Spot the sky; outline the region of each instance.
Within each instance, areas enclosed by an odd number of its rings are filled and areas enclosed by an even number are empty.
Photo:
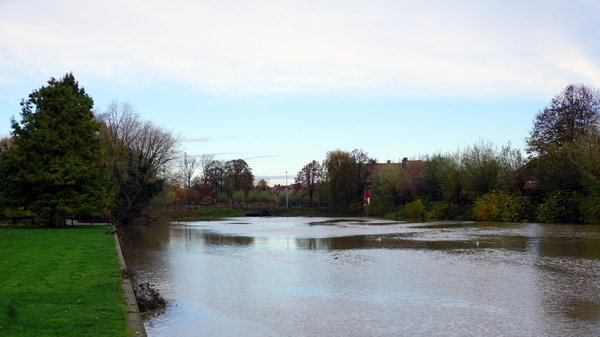
[[[570,83],[581,83],[600,88],[600,2],[596,0],[442,1],[352,1],[228,1],[181,0],[151,1],[0,0],[0,138],[11,134],[10,117],[20,120],[20,102],[33,91],[71,71],[102,112],[111,101],[129,102],[143,117],[181,136],[181,150],[191,156],[211,154],[218,160],[245,159],[257,178],[269,178],[271,184],[292,182],[298,171],[311,160],[323,161],[328,151],[362,149],[380,162],[422,158],[427,155],[459,151],[484,139],[500,147],[510,142],[514,148],[523,148],[536,114]]]

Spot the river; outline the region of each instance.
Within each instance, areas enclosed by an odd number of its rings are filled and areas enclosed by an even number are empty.
[[[191,222],[128,228],[122,237],[124,256],[129,269],[140,279],[154,284],[169,303],[164,312],[146,316],[144,323],[149,336],[518,336],[600,336],[600,226],[520,223],[436,222],[410,223],[368,218],[304,218],[248,217],[206,222]]]

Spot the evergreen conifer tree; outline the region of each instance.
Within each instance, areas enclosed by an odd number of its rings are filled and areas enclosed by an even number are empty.
[[[27,100],[22,101],[21,122],[11,119],[13,144],[3,155],[0,168],[4,181],[3,193],[9,204],[14,207],[22,207],[41,217],[49,219],[48,226],[64,225],[68,216],[98,215],[108,206],[109,200],[108,186],[110,180],[105,166],[98,134],[100,124],[94,120],[92,99],[78,83],[70,72],[59,80],[52,78],[48,81],[48,85],[32,92]]]

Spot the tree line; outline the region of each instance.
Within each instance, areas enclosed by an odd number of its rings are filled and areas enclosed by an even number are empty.
[[[571,84],[551,99],[550,103],[536,114],[526,142],[525,152],[509,144],[498,146],[482,139],[474,144],[453,152],[429,154],[415,160],[404,160],[394,163],[379,163],[362,150],[347,151],[337,150],[328,152],[321,165],[313,160],[299,172],[296,181],[303,185],[297,196],[312,200],[314,195],[333,204],[370,215],[397,217],[499,221],[578,222],[600,223],[600,92],[593,87],[582,84]],[[313,179],[310,184],[308,177],[316,177],[317,184]],[[307,174],[316,168],[316,173]]]
[[[291,201],[312,204],[316,202],[342,207],[355,214],[440,219],[468,219],[501,221],[600,222],[600,94],[595,88],[585,85],[570,85],[552,99],[549,105],[537,113],[526,141],[526,153],[509,144],[498,147],[485,139],[456,152],[429,154],[415,160],[381,163],[361,149],[328,151],[323,161],[312,160],[300,169],[291,185],[271,188],[267,179],[256,181],[251,169],[244,159],[216,160],[212,155],[190,156],[180,151],[180,136],[143,118],[131,105],[114,101],[103,112],[94,108],[92,99],[78,83],[71,73],[60,79],[51,78],[46,86],[32,92],[21,104],[21,120],[11,119],[11,137],[0,140],[0,210],[3,216],[30,214],[44,218],[53,226],[63,224],[68,216],[113,216],[119,225],[125,226],[145,217],[145,211],[173,204],[201,204],[281,201],[283,194]]]

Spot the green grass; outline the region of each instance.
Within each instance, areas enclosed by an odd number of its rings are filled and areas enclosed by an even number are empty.
[[[291,217],[298,216],[318,217],[321,216],[351,216],[364,215],[361,213],[353,212],[347,208],[343,207],[328,206],[326,207],[293,207],[289,208],[281,207],[273,210],[272,215],[275,216]]]
[[[212,220],[220,218],[235,217],[244,217],[246,213],[242,210],[238,209],[221,209],[215,208],[213,209],[188,209],[174,210],[162,211],[162,216],[168,221],[193,221]]]
[[[126,336],[131,333],[126,326],[126,312],[121,287],[121,274],[115,249],[113,236],[104,234],[110,227],[106,226],[73,226],[51,229],[34,227],[12,226],[2,226],[0,230],[0,336]]]

